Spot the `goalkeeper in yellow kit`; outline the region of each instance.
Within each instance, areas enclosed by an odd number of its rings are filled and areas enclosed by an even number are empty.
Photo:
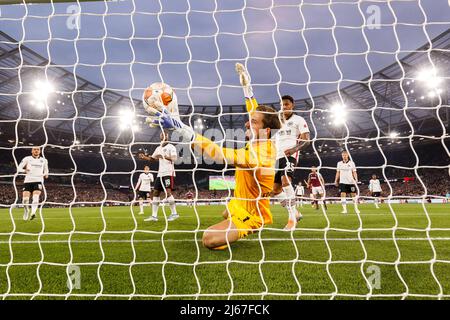
[[[249,106],[249,120],[246,124],[246,138],[248,142],[243,149],[223,148],[206,138],[193,132],[192,128],[182,123],[175,118],[165,109],[160,107],[156,109],[146,108],[152,115],[146,122],[159,125],[164,129],[171,129],[176,131],[186,139],[192,142],[192,147],[197,151],[214,160],[236,167],[235,179],[236,185],[233,197],[227,205],[223,215],[226,219],[210,227],[203,233],[203,245],[210,249],[224,249],[230,244],[244,237],[267,224],[272,224],[272,215],[270,211],[270,196],[273,186],[275,171],[276,150],[271,138],[272,133],[280,128],[279,114],[272,108],[264,105],[256,106]]]

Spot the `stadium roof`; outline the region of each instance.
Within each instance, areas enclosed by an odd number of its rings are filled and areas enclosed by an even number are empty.
[[[76,75],[76,68],[72,71],[53,64],[44,57],[0,31],[0,110],[2,147],[12,147],[16,145],[15,136],[19,137],[17,144],[42,143],[71,146],[75,141],[81,145],[98,144],[129,145],[130,143],[155,142],[159,141],[159,130],[145,127],[141,101],[132,98],[132,94],[125,96],[99,86]],[[360,81],[342,81],[338,86],[339,90],[318,96],[296,100],[297,112],[307,120],[313,132],[312,136],[321,140],[342,141],[346,137],[364,140],[377,137],[379,128],[381,136],[388,137],[394,131],[401,136],[408,136],[413,128],[415,133],[442,136],[449,124],[449,101],[448,82],[450,55],[450,29],[427,44],[389,66]],[[242,128],[246,120],[245,106],[241,105],[196,106],[180,106],[180,113],[186,115],[185,120],[192,122],[202,117],[205,128]],[[439,71],[440,82],[438,95],[430,93],[427,83],[421,83],[417,76],[422,70],[430,70],[433,66]],[[133,136],[132,130],[119,130],[118,123],[123,109],[136,109],[139,129]],[[45,83],[46,79],[56,87],[48,98],[48,108],[37,105],[33,98],[36,93],[37,80]],[[334,104],[345,105],[347,114],[346,125],[333,125],[336,115],[331,109]],[[278,107],[278,101],[268,104]]]

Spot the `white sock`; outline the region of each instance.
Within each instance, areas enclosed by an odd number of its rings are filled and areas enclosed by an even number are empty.
[[[378,204],[378,200],[376,197],[374,200],[375,207],[378,208],[379,207]]]
[[[25,210],[27,210],[28,213],[29,209],[29,197],[24,197],[23,199],[23,203]]]
[[[284,201],[281,201],[281,205],[287,210],[288,214],[289,220],[296,221],[297,210],[295,206],[289,205],[289,201],[284,198]]]
[[[343,211],[347,211],[346,199],[345,198],[341,198],[341,202],[343,209]]]
[[[172,215],[177,215],[175,200],[172,194],[171,196],[167,198],[171,212]]]
[[[287,199],[286,208],[289,214],[289,220],[291,220],[295,221],[296,219],[296,215],[297,211],[294,204],[295,194],[295,192],[291,184],[287,186],[282,188],[285,195]]]
[[[286,198],[288,199],[288,204],[290,207],[293,203],[294,198],[295,200],[295,192],[291,184],[287,186],[282,188]]]
[[[38,207],[39,199],[39,195],[33,195],[32,200],[32,215],[35,215],[36,212]]]
[[[289,220],[292,221],[296,221],[296,217],[297,211],[295,207],[293,206],[287,206],[286,208],[288,212],[289,216]]]
[[[153,217],[157,217],[159,206],[160,197],[153,197],[152,208],[152,215]]]
[[[141,199],[139,202],[140,212],[143,212],[144,211],[144,207],[143,202]]]
[[[355,197],[353,198],[352,199],[354,204],[355,210],[356,211],[358,211],[358,205],[357,198]]]

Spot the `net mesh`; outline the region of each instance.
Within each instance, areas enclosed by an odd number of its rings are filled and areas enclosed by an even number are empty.
[[[176,5],[168,1],[118,1],[0,5],[2,26],[0,60],[1,151],[7,164],[1,173],[0,296],[6,298],[193,298],[366,298],[448,298],[448,232],[449,154],[448,60],[449,54],[448,21],[436,14],[440,7],[449,10],[445,0],[434,7],[424,1],[209,1],[201,5],[188,1]],[[147,85],[158,80],[171,84],[177,93],[182,120],[219,143],[243,146],[242,134],[247,115],[233,63],[242,62],[252,74],[256,97],[278,108],[278,100],[286,93],[305,98],[296,101],[296,113],[306,118],[311,131],[311,147],[301,152],[295,179],[301,182],[315,164],[326,179],[326,197],[331,209],[309,210],[309,197],[303,196],[305,217],[293,232],[282,231],[288,215],[274,204],[274,223],[221,253],[202,248],[202,233],[211,225],[218,222],[224,205],[233,195],[231,188],[215,193],[204,191],[210,174],[225,177],[234,173],[233,167],[212,165],[191,151],[187,144],[177,143],[176,183],[183,185],[176,197],[181,217],[179,221],[168,222],[169,206],[163,200],[157,225],[146,223],[136,210],[138,190],[133,188],[143,167],[137,153],[151,153],[159,144],[160,129],[146,127],[140,97]],[[49,160],[50,175],[40,199],[36,221],[22,221],[22,178],[15,170],[24,156],[29,155],[30,145],[42,145],[42,155]],[[346,149],[355,162],[363,183],[357,185],[361,213],[340,214],[340,196],[333,184],[339,152]],[[381,178],[385,202],[379,212],[372,207],[373,197],[367,194],[367,181],[373,172]],[[194,192],[192,208],[184,195],[189,188]],[[403,13],[414,9],[410,17]]]

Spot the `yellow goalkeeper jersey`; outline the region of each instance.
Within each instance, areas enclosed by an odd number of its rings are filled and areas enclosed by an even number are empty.
[[[202,136],[197,134],[194,144],[194,148],[214,160],[231,165],[236,167],[234,196],[227,206],[229,212],[238,229],[254,229],[258,228],[263,224],[272,224],[272,215],[270,209],[270,194],[273,190],[274,176],[275,172],[274,168],[276,159],[276,151],[271,140],[260,141],[247,144],[244,148],[239,149],[227,148],[222,148],[210,140]],[[248,232],[243,232],[241,236],[245,236]]]

